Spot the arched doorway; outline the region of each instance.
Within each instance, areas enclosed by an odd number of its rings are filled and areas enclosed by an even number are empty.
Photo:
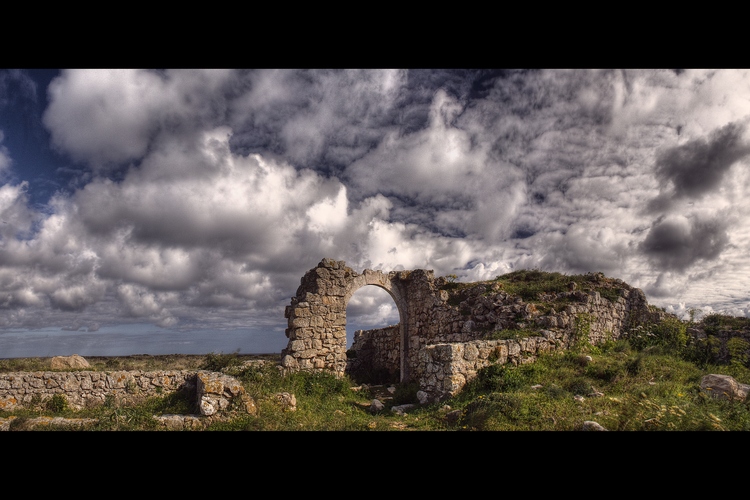
[[[323,259],[318,265],[303,276],[296,294],[284,311],[289,324],[285,333],[289,341],[282,353],[280,365],[285,373],[301,370],[318,371],[330,371],[341,377],[346,372],[347,358],[346,306],[354,293],[369,284],[384,289],[394,301],[399,314],[398,332],[393,334],[392,346],[398,344],[398,348],[389,348],[388,353],[395,353],[401,383],[409,380],[411,366],[407,363],[411,342],[406,342],[408,325],[408,310],[406,284],[412,282],[408,278],[411,272],[405,271],[385,273],[381,271],[366,269],[360,274],[355,272],[342,261]]]
[[[384,288],[374,285],[366,285],[355,291],[350,297],[346,306],[347,360],[346,373],[357,382],[374,384],[397,383],[401,377],[401,346],[400,311],[392,295]]]

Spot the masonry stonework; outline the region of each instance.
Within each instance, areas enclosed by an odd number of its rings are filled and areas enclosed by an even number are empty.
[[[109,396],[121,403],[133,403],[151,396],[162,396],[179,391],[187,391],[194,399],[199,415],[208,417],[235,410],[253,414],[257,412],[254,400],[246,393],[241,383],[233,377],[210,371],[189,371],[179,370],[150,372],[138,371],[118,371],[108,372],[86,371],[61,371],[17,372],[0,374],[0,410],[13,410],[19,407],[27,407],[44,402],[57,394],[64,395],[70,407],[76,409],[103,403]]]
[[[571,289],[565,292],[547,294],[539,299],[555,305],[551,310],[541,311],[537,306],[503,290],[501,282],[485,282],[462,288],[435,276],[432,270],[395,271],[388,273],[366,269],[360,274],[347,267],[345,262],[323,259],[316,267],[307,272],[286,311],[288,344],[281,354],[282,371],[328,371],[340,376],[365,368],[389,371],[398,382],[416,382],[430,400],[441,400],[455,394],[483,368],[492,364],[532,362],[542,352],[570,348],[574,341],[584,335],[593,344],[620,338],[629,328],[641,323],[655,320],[662,313],[649,308],[644,293],[619,280],[610,280],[599,274],[591,274],[592,285],[610,289],[609,298],[603,298],[599,292]],[[378,286],[388,291],[398,308],[400,319],[399,325],[367,332],[358,332],[348,358],[346,346],[346,305],[354,292],[365,285]],[[532,328],[538,335],[508,340],[487,340],[499,331]]]

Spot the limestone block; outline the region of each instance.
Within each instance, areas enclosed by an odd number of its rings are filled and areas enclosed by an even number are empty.
[[[295,328],[302,328],[309,327],[311,324],[311,319],[313,318],[305,317],[296,317],[291,320],[290,327]]]
[[[301,360],[312,360],[312,359],[317,357],[318,353],[319,352],[315,349],[307,349],[298,353]]]
[[[0,410],[10,411],[15,409],[19,403],[17,398],[9,395],[10,396],[0,396]]]
[[[700,384],[701,390],[709,394],[716,399],[726,399],[745,400],[750,390],[750,385],[742,384],[738,383],[733,377],[726,375],[714,374],[710,374],[703,377]]]
[[[82,357],[77,354],[69,356],[56,356],[51,359],[50,365],[53,370],[60,369],[67,369],[74,368],[72,369],[88,368],[90,367],[89,363]]]
[[[475,345],[469,344],[464,348],[463,359],[469,361],[473,361],[479,358],[479,350]]]
[[[289,355],[284,355],[286,356],[283,356],[280,363],[283,368],[288,369],[294,369],[299,368],[299,364],[295,358]]]
[[[508,352],[508,357],[517,357],[521,351],[521,347],[517,340],[506,340],[506,345]]]

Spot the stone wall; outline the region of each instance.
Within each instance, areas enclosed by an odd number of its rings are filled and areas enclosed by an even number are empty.
[[[232,410],[255,414],[256,410],[255,403],[238,380],[230,376],[210,371],[156,371],[152,372],[130,371],[99,372],[95,371],[29,372],[0,373],[0,410],[9,410],[41,404],[58,394],[64,395],[70,407],[76,409],[104,403],[107,397],[114,397],[116,401],[127,404],[134,403],[152,396],[162,396],[179,391],[187,391],[196,406],[196,412],[203,416],[210,416]]]
[[[432,270],[421,270],[389,272],[366,270],[360,275],[342,262],[324,259],[305,275],[287,311],[289,345],[282,352],[281,366],[284,371],[307,370],[328,370],[339,376],[356,367],[383,367],[394,372],[394,360],[399,359],[400,382],[418,381],[421,390],[434,399],[442,399],[453,394],[476,374],[477,370],[490,363],[521,362],[534,358],[540,350],[567,348],[571,336],[597,344],[609,339],[617,340],[631,327],[643,322],[656,320],[665,313],[651,311],[642,291],[619,280],[609,279],[600,273],[588,275],[584,290],[571,283],[568,291],[544,294],[529,302],[503,289],[503,283],[495,281],[471,284],[449,283],[443,278],[435,278]],[[353,292],[364,285],[376,285],[387,290],[396,303],[400,317],[398,332],[392,327],[368,334],[360,333],[360,340],[353,347],[357,361],[346,359],[346,305]],[[507,331],[524,329],[542,333],[519,341],[490,341]],[[605,299],[597,289],[607,293]]]
[[[594,345],[610,340],[619,339],[632,325],[647,321],[655,321],[664,313],[650,310],[642,290],[623,286],[620,296],[613,302],[600,296],[599,292],[569,291],[545,299],[559,305],[559,311],[552,310],[542,314],[533,303],[526,303],[516,296],[499,291],[497,284],[487,285],[482,284],[467,291],[463,300],[450,302],[451,296],[443,293],[441,303],[424,302],[418,317],[440,318],[433,322],[427,321],[414,325],[412,332],[419,332],[419,340],[413,339],[418,355],[411,368],[412,378],[418,381],[421,390],[435,400],[444,399],[455,394],[483,368],[492,364],[511,363],[515,365],[534,361],[539,353],[570,348],[572,343],[583,338]],[[511,340],[486,340],[507,330],[524,329],[539,331],[539,335]]]
[[[347,366],[346,343],[346,306],[351,295],[362,286],[373,285],[385,289],[394,300],[399,310],[402,325],[406,316],[406,292],[402,285],[401,277],[405,272],[384,273],[380,271],[365,270],[362,274],[355,272],[342,261],[323,259],[318,266],[308,271],[302,279],[296,294],[285,311],[285,316],[288,320],[288,326],[285,333],[289,341],[287,347],[281,352],[281,368],[286,373],[302,370],[311,371],[328,371],[343,377]]]
[[[558,331],[542,330],[538,336],[515,339],[497,340],[477,340],[465,342],[441,343],[426,346],[420,353],[420,361],[415,372],[419,374],[418,380],[420,388],[431,400],[439,400],[454,395],[471,380],[476,377],[479,370],[491,365],[508,363],[518,365],[533,362],[542,353],[569,348],[576,339],[566,331]]]
[[[371,383],[377,383],[396,382],[400,381],[400,329],[398,324],[382,328],[364,331],[360,330],[355,331],[352,345],[348,352],[346,373],[354,379]]]

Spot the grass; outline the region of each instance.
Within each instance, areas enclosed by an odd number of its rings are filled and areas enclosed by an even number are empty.
[[[392,400],[384,400],[385,410],[372,414],[369,407],[375,393],[359,387],[348,378],[338,378],[325,373],[298,373],[282,377],[273,362],[241,371],[238,377],[258,405],[258,415],[247,415],[211,424],[206,431],[261,431],[322,430],[355,431],[388,430],[473,431],[565,431],[581,429],[584,421],[593,420],[612,431],[727,430],[750,431],[750,410],[747,402],[713,400],[699,390],[700,378],[707,373],[729,374],[742,383],[750,383],[750,369],[739,363],[718,365],[691,361],[688,347],[653,342],[638,349],[623,339],[608,343],[592,355],[574,351],[546,354],[533,363],[518,366],[496,365],[484,369],[454,397],[444,402],[424,405],[417,404],[415,384],[397,386]],[[118,406],[112,399],[95,408],[73,411],[59,400],[35,409],[0,413],[0,417],[17,416],[11,430],[22,430],[31,418],[44,415],[99,419],[97,424],[85,427],[90,430],[155,430],[159,428],[152,415],[171,413],[193,413],[192,403],[186,395],[178,393],[159,398],[155,397],[133,407]],[[282,391],[296,395],[296,411],[285,410],[274,396]],[[413,403],[416,407],[402,416],[389,410],[392,405]],[[191,362],[201,364],[223,359],[229,366],[234,364],[234,355],[224,358],[209,356]],[[118,360],[124,367],[128,360]]]
[[[729,375],[744,384],[750,384],[750,342],[740,338],[733,339],[720,351],[718,335],[728,330],[750,331],[750,319],[710,314],[698,323],[684,322],[670,315],[658,323],[632,328],[625,337],[593,346],[588,341],[588,319],[580,315],[575,326],[578,343],[569,351],[544,354],[532,363],[520,365],[492,365],[480,371],[458,394],[443,402],[419,405],[416,384],[397,384],[390,395],[380,387],[360,385],[348,377],[338,378],[326,373],[303,372],[282,376],[277,367],[279,355],[246,356],[235,353],[227,354],[108,357],[90,357],[91,371],[204,369],[218,371],[228,367],[256,403],[257,415],[243,415],[209,424],[206,431],[388,431],[561,431],[580,430],[584,422],[594,420],[610,431],[685,431],[750,430],[750,401],[715,400],[699,389],[701,377],[713,373]],[[74,412],[61,397],[11,412],[0,410],[0,418],[14,416],[11,430],[27,429],[30,419],[41,416],[97,419],[87,430],[159,430],[154,414],[195,414],[194,403],[187,394],[176,393],[149,399],[137,405],[124,406],[111,399],[98,406]],[[487,284],[499,285],[504,291],[541,303],[557,293],[570,290],[572,281],[578,291],[598,291],[610,301],[619,296],[619,283],[598,273],[571,276],[526,269],[501,276]],[[49,370],[49,358],[0,359],[0,372]],[[529,328],[496,332],[504,338],[518,338],[538,334]],[[469,289],[469,284],[447,282],[443,288],[458,297]],[[297,405],[293,411],[278,402],[280,393],[294,394]],[[703,339],[692,338],[687,327],[698,327],[708,335]],[[403,415],[390,411],[394,405],[415,404]],[[386,405],[380,412],[371,412],[371,401],[377,397]],[[245,359],[264,359],[266,364],[244,366]]]
[[[504,291],[520,296],[526,302],[545,302],[539,297],[570,291],[571,283],[575,283],[575,289],[585,292],[596,291],[604,298],[614,303],[620,296],[620,286],[616,280],[606,277],[601,273],[592,273],[569,275],[557,272],[547,272],[536,269],[515,271],[504,275],[497,276],[495,282],[502,283]],[[562,299],[554,299],[555,302]]]

